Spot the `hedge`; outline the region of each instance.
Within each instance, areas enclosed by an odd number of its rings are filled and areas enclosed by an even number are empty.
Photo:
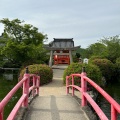
[[[113,77],[115,72],[115,66],[110,60],[106,59],[95,59],[91,62],[96,65],[100,68],[100,69],[102,73],[102,77],[103,75],[107,81],[112,80]]]
[[[101,83],[102,75],[100,70],[96,65],[90,64],[83,64],[77,63],[73,63],[69,65],[68,68],[65,69],[63,76],[63,83],[66,84],[66,76],[68,76],[74,73],[79,73],[79,75],[82,71],[82,67],[85,67],[87,75],[87,76],[95,82],[100,85]],[[80,79],[78,78],[75,79],[75,84],[79,85],[78,80]]]
[[[53,77],[53,73],[52,69],[48,66],[44,64],[36,64],[32,65],[29,65],[28,68],[30,74],[36,74],[40,76],[40,85],[41,85],[51,82]],[[20,74],[20,78],[24,75],[26,68],[25,68],[21,70]]]

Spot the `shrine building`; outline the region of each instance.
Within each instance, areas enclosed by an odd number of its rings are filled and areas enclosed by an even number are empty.
[[[73,51],[81,47],[79,46],[74,47],[74,43],[73,38],[54,38],[54,39],[53,41],[49,43],[49,45],[45,47],[47,50],[50,50],[50,55],[49,66],[52,67],[52,65],[66,64],[70,65],[69,64],[73,62],[72,54],[72,50]]]

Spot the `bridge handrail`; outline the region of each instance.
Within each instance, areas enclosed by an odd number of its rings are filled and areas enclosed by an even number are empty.
[[[81,103],[82,107],[86,106],[87,105],[87,101],[89,102],[96,112],[101,119],[102,120],[108,120],[107,116],[104,113],[97,104],[87,92],[87,82],[95,88],[111,105],[111,120],[117,120],[117,113],[120,113],[120,105],[107,93],[98,85],[89,78],[87,77],[85,72],[80,73],[82,74],[71,74],[70,76],[66,76],[66,92],[68,95],[69,91],[69,87],[72,87],[72,96],[74,96],[74,89],[80,90],[78,91],[82,93],[82,99]],[[80,77],[81,79],[81,87],[74,85],[74,77]],[[72,81],[72,84],[68,84],[71,83],[68,81]]]
[[[7,120],[13,120],[15,118],[18,111],[22,104],[22,107],[28,107],[28,98],[29,94],[32,90],[34,91],[32,95],[33,95],[34,98],[34,96],[39,94],[39,89],[40,77],[34,74],[31,74],[25,73],[23,78],[21,78],[23,79],[19,81],[16,85],[5,97],[0,103],[0,120],[3,120],[3,115],[4,109],[6,105],[17,91],[20,87],[21,89],[22,84],[23,86],[23,93],[19,100],[18,100],[17,104],[16,104],[11,112],[8,117]],[[32,78],[32,84],[33,82],[32,86],[29,86],[30,78]]]
[[[88,82],[97,90],[98,90],[99,94],[100,92],[103,97],[104,95],[104,97],[109,103],[113,105],[116,110],[120,113],[120,105],[107,93],[98,85],[89,78],[84,76],[83,78]]]

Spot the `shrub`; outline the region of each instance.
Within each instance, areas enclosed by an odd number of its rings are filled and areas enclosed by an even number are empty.
[[[94,56],[94,55],[90,57],[89,62],[90,63],[92,63],[93,60],[98,59],[103,59],[103,57],[101,56]]]
[[[53,73],[52,69],[48,66],[44,64],[36,64],[32,65],[29,65],[28,68],[30,74],[36,74],[40,76],[40,85],[41,85],[51,82],[53,77]],[[22,77],[24,75],[26,68],[25,68],[23,69],[22,69],[20,73],[20,77]]]
[[[114,65],[110,60],[106,59],[95,59],[91,62],[96,65],[100,68],[100,69],[102,73],[102,77],[103,75],[107,81],[110,80],[112,80],[113,75],[114,77],[115,66]]]
[[[116,63],[120,65],[120,57],[116,59]]]
[[[119,80],[120,82],[120,57],[116,59],[115,68],[116,68],[115,71],[115,79]]]
[[[66,80],[66,76],[70,76],[68,75],[75,73],[79,73],[79,75],[82,71],[82,67],[85,67],[86,69],[87,76],[95,82],[100,85],[101,83],[101,79],[102,77],[100,69],[95,65],[91,64],[83,64],[77,63],[73,63],[69,65],[68,68],[65,69],[63,76],[63,81],[65,85]],[[80,84],[78,82],[78,78],[75,79],[75,84],[79,85],[77,84]]]
[[[79,62],[79,59],[75,56],[73,56],[73,61],[74,63]]]

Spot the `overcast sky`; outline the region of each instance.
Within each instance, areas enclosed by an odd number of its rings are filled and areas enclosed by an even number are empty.
[[[38,30],[43,33],[48,35],[48,42],[52,41],[54,37],[55,38],[73,38],[75,43],[75,46],[79,45],[83,48],[87,47],[91,44],[95,43],[99,40],[104,37],[114,36],[120,34],[120,0],[0,0],[0,19],[7,18],[11,20],[17,18],[21,20],[24,20],[26,24],[31,24],[36,27],[40,29]],[[0,22],[0,35],[3,31],[3,26]]]

